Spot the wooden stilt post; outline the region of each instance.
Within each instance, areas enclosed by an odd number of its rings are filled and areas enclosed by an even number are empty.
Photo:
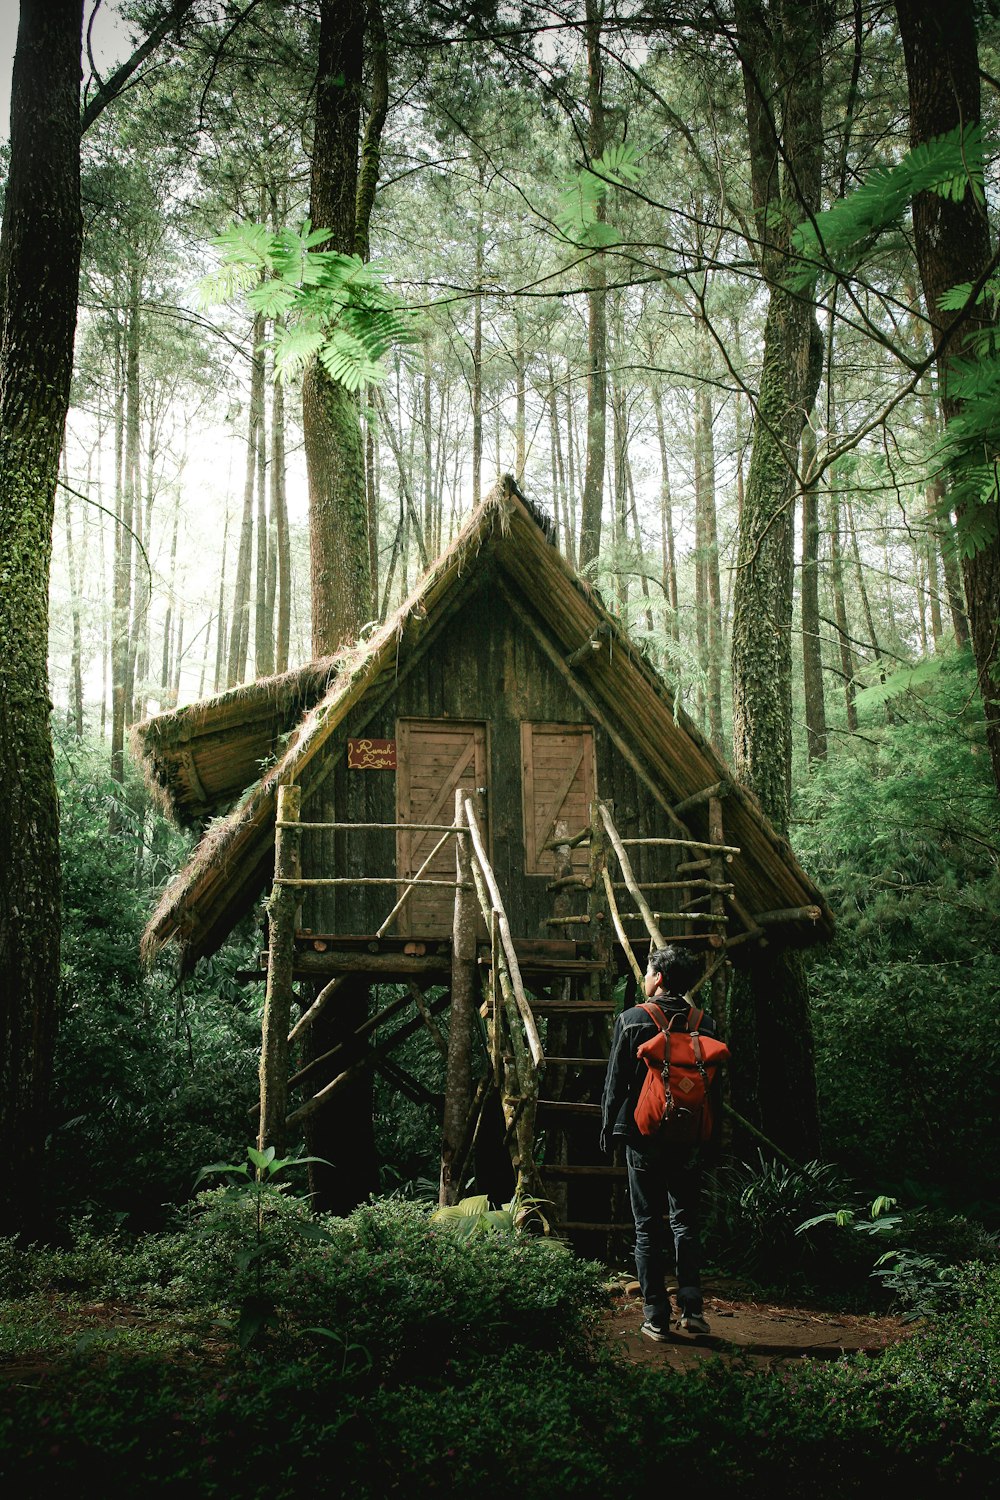
[[[725,1028],[727,1021],[726,1009],[727,1003],[728,965],[724,961],[716,968],[711,981],[711,1013],[721,1028]],[[721,796],[714,795],[709,798],[709,838],[714,845],[724,845],[724,834]],[[711,867],[711,880],[716,885],[723,885],[724,867],[721,856],[715,855]],[[714,915],[725,916],[724,895],[719,891],[713,890],[711,901],[711,910]],[[725,946],[725,929],[721,927],[709,936],[711,942]]]
[[[296,879],[299,875],[299,843],[300,786],[280,786],[278,790],[278,804],[275,850],[275,882],[268,905],[269,931],[268,963],[259,1078],[260,1084],[260,1118],[258,1146],[261,1151],[272,1144],[279,1152],[284,1144],[288,1083],[288,1037],[291,1006],[295,924],[298,899],[296,888],[280,884],[283,879]]]
[[[591,998],[598,999],[611,990],[609,984],[611,949],[608,935],[610,929],[603,876],[607,861],[605,833],[599,803],[595,801],[590,806],[590,827],[591,831],[589,869],[588,912],[591,922],[589,935],[594,959],[603,961],[607,967],[604,972],[596,971],[591,978]]]
[[[473,1012],[476,975],[476,901],[472,877],[470,840],[467,832],[456,833],[456,883],[452,944],[451,998],[439,1192],[439,1203],[445,1205],[457,1202],[461,1193],[461,1182],[454,1178],[474,1088],[471,1065]],[[467,825],[463,790],[455,793],[455,826],[464,829]]]

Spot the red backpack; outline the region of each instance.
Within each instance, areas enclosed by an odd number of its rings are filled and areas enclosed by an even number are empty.
[[[646,1063],[647,1071],[634,1112],[637,1128],[643,1136],[660,1135],[680,1144],[709,1140],[713,1129],[713,1113],[710,1091],[719,1066],[729,1057],[728,1046],[714,1038],[702,1035],[699,1029],[704,1012],[691,1007],[686,1016],[678,1013],[667,1020],[659,1006],[651,1003],[641,1005],[659,1027],[655,1036],[639,1046],[636,1055]]]

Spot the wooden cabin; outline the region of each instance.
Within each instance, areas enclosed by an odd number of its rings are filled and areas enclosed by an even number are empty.
[[[556,1222],[582,1234],[589,1251],[622,1220],[620,1169],[598,1160],[596,1113],[613,1013],[621,1006],[621,980],[642,969],[651,941],[680,940],[704,954],[716,1006],[724,1009],[726,967],[759,942],[810,944],[832,933],[832,915],[821,894],[710,744],[675,704],[670,688],[553,544],[548,523],[506,478],[477,510],[399,610],[363,642],[338,656],[149,720],[133,729],[133,748],[151,784],[179,820],[206,829],[189,862],[167,889],[144,934],[146,957],[174,941],[186,970],[212,951],[269,891],[273,934],[260,963],[294,1049],[318,1007],[333,1015],[373,984],[403,986],[381,1022],[361,1007],[349,1041],[341,1036],[325,1069],[300,1066],[278,1104],[291,1132],[320,1113],[366,1068],[387,1066],[389,1020],[429,1026],[461,988],[458,919],[472,932],[463,958],[489,1037],[486,1053],[475,1037],[462,1088],[468,1107],[452,1167],[466,1171],[488,1099],[504,1103],[504,1135],[521,1182],[556,1205]],[[290,926],[286,960],[276,954],[274,916]],[[455,860],[472,839],[470,879]]]

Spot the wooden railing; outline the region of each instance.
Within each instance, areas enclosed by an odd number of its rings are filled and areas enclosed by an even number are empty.
[[[463,800],[463,810],[472,848],[471,869],[478,903],[490,935],[490,961],[487,973],[485,1008],[489,1029],[490,1053],[494,1083],[500,1094],[506,1127],[506,1139],[518,1178],[518,1186],[539,1197],[542,1191],[534,1156],[535,1117],[545,1059],[537,1026],[524,989],[510,926],[498,883],[488,858],[473,800],[467,796]],[[459,890],[456,897],[456,935],[459,927],[458,911],[464,899]],[[509,1053],[504,1046],[505,1036],[510,1046]]]

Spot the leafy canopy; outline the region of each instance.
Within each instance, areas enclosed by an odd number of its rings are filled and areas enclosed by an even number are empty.
[[[927,191],[958,203],[971,191],[978,204],[984,204],[985,144],[980,125],[962,126],[910,150],[894,167],[873,171],[855,191],[795,229],[791,243],[797,259],[788,275],[793,289],[808,290],[818,270],[845,278],[855,275],[886,232],[899,225],[914,196]],[[1000,355],[997,350],[996,310],[1000,295],[1000,282],[993,276],[979,290],[969,283],[951,288],[940,300],[941,309],[963,315],[986,303],[990,311],[985,327],[980,316],[964,341],[962,356],[950,359],[947,375],[948,394],[960,403],[931,459],[932,468],[950,481],[941,506],[948,515],[954,507],[958,517],[958,544],[963,555],[972,556],[997,538],[997,504],[1000,499]]]
[[[223,257],[218,272],[201,283],[204,302],[226,299],[242,291],[252,309],[277,325],[273,341],[276,377],[286,380],[296,375],[316,356],[331,378],[352,392],[386,377],[382,361],[393,345],[416,338],[415,313],[384,286],[386,267],[356,256],[319,248],[330,238],[331,230],[313,229],[308,219],[297,229],[284,227],[275,231],[258,223],[236,224],[211,242]]]

